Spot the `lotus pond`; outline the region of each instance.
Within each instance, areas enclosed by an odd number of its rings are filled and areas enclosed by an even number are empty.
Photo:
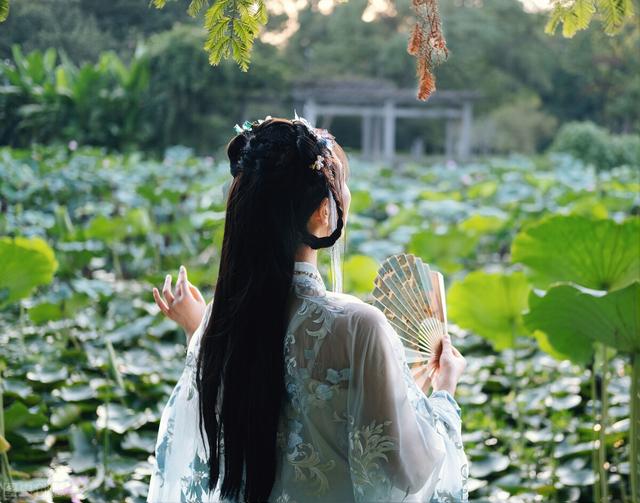
[[[445,275],[453,340],[467,358],[468,366],[457,396],[462,407],[465,448],[470,459],[470,499],[478,501],[632,501],[637,492],[638,426],[638,354],[640,350],[640,183],[637,165],[599,172],[568,157],[492,159],[476,163],[406,164],[394,169],[352,160],[350,184],[352,200],[344,268],[345,290],[367,299],[379,262],[392,253],[407,251],[417,254]],[[25,500],[86,501],[144,501],[160,414],[185,361],[184,333],[158,313],[150,290],[184,263],[191,279],[210,298],[217,271],[224,219],[224,194],[230,178],[226,164],[211,158],[195,158],[188,149],[171,148],[160,162],[136,153],[116,155],[74,145],[23,150],[0,149],[0,300],[0,411],[0,473],[6,499],[16,492]],[[328,257],[321,254],[320,271],[328,271]]]

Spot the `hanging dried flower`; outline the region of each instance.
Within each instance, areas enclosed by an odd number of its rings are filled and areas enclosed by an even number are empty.
[[[408,53],[417,58],[418,100],[427,100],[435,90],[435,77],[433,73],[433,68],[447,59],[448,51],[443,33],[437,4],[437,0],[412,0],[413,8],[416,14],[417,20],[409,40],[407,49]]]

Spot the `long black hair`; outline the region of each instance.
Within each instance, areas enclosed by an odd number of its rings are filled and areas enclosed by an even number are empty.
[[[341,234],[344,221],[340,177],[342,168],[336,150],[344,160],[344,153],[334,141],[329,149],[330,135],[308,127],[305,121],[269,118],[234,137],[226,147],[233,179],[229,188],[220,266],[210,317],[203,333],[197,367],[197,382],[199,393],[200,428],[204,425],[209,451],[209,490],[215,489],[222,468],[221,497],[234,500],[243,499],[250,502],[267,501],[275,481],[276,467],[276,438],[281,408],[285,397],[283,344],[288,321],[287,302],[292,282],[295,254],[300,244],[304,243],[315,249],[332,246]],[[334,195],[338,216],[336,229],[327,237],[316,237],[307,231],[308,219],[324,198]],[[312,167],[319,157],[323,162]]]

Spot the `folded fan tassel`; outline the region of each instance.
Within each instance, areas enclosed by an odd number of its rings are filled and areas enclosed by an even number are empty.
[[[417,96],[419,100],[427,100],[436,89],[433,71],[434,66],[446,60],[448,56],[448,51],[442,31],[440,17],[436,0],[412,0],[413,8],[418,18],[408,42],[407,52],[417,58],[418,91]]]

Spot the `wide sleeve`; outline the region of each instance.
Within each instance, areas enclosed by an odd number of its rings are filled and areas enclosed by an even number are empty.
[[[357,501],[443,501],[467,501],[467,486],[468,466],[461,440],[460,408],[450,394],[442,391],[432,394],[429,398],[416,386],[406,361],[402,345],[398,335],[379,310],[371,306],[356,317],[353,324],[351,355],[352,368],[347,407],[350,472]]]

